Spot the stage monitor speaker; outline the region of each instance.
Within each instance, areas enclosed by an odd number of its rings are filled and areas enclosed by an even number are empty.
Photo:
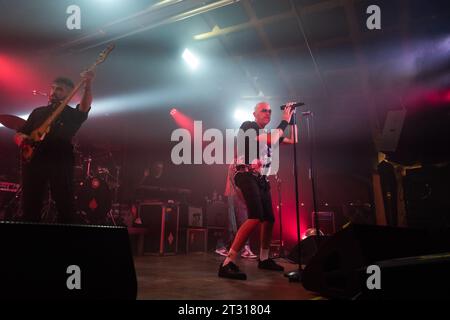
[[[0,222],[0,299],[136,299],[137,293],[137,282],[127,228],[120,227],[67,225]]]
[[[365,225],[350,225],[325,241],[306,267],[302,276],[303,286],[308,290],[317,292],[326,297],[348,299],[354,298],[364,291],[365,282],[361,282],[361,272],[366,270],[365,268],[378,262],[392,259],[434,254],[450,251],[450,233],[446,230],[428,230]],[[411,286],[414,286],[414,279],[411,279]]]
[[[301,262],[302,265],[308,264],[311,259],[318,251],[321,245],[325,240],[329,238],[329,236],[322,236],[318,237],[314,235],[306,238],[300,242],[301,248],[301,253],[302,257]],[[295,263],[299,263],[298,256],[298,245],[296,245],[289,254],[287,258],[288,259]]]
[[[450,277],[448,271],[450,268],[450,252],[446,253],[418,256],[405,258],[393,259],[377,262],[375,263],[380,269],[380,285],[379,290],[368,288],[367,283],[369,276],[365,267],[359,270],[359,282],[362,289],[356,298],[370,300],[374,299],[379,300],[418,299],[435,300],[450,299]]]
[[[327,235],[331,235],[335,233],[336,232],[336,228],[335,213],[331,211],[318,211],[317,213],[317,217],[320,230],[323,234]],[[315,222],[315,212],[312,212],[311,215],[312,227],[316,229]]]

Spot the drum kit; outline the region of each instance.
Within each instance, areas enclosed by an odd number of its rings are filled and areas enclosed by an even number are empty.
[[[74,169],[75,197],[75,201],[77,212],[85,223],[90,224],[114,224],[112,225],[124,224],[124,206],[118,203],[118,194],[120,186],[120,174],[121,166],[115,164],[112,153],[109,151],[100,153],[95,156],[90,155],[84,156],[75,145],[75,155],[76,163]]]
[[[126,205],[118,204],[118,194],[120,186],[120,179],[119,181],[121,167],[115,164],[111,149],[93,154],[95,156],[83,154],[79,149],[79,145],[75,144],[74,149],[75,160],[74,171],[74,200],[76,211],[80,222],[85,224],[116,225],[124,225],[130,210]],[[4,204],[0,207],[0,211],[3,212],[3,219],[14,220],[20,220],[22,215],[21,204],[21,187],[17,184],[14,190],[15,194],[8,203]],[[41,221],[49,223],[56,222],[56,207],[49,191],[41,213]],[[17,131],[23,124],[25,120],[18,117],[7,115],[0,115],[0,123],[6,127]]]

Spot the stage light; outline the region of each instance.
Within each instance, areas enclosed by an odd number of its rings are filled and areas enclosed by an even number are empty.
[[[0,58],[0,86],[7,91],[14,92],[23,92],[29,88],[34,87],[36,83],[40,83],[40,77],[34,72],[30,62],[25,59],[19,57],[13,56],[8,56],[2,55]]]
[[[312,236],[316,236],[317,234],[317,230],[314,228],[308,228],[303,234],[301,238],[303,240],[307,238]],[[324,236],[324,234],[322,230],[319,230],[320,235],[323,236]]]
[[[163,107],[167,110],[167,106],[174,106],[184,102],[192,96],[192,91],[185,88],[178,88],[175,93],[172,86],[154,88],[151,90],[146,89],[133,92],[119,93],[114,95],[96,98],[93,103],[89,116],[102,116],[106,114],[112,115],[111,114],[142,110],[157,109]]]
[[[181,128],[187,129],[191,134],[192,135],[194,135],[194,120],[190,117],[175,108],[172,108],[170,112],[171,115],[176,124]]]
[[[234,117],[236,120],[241,122],[248,121],[252,120],[253,117],[251,112],[242,110],[243,109],[236,109],[234,113]]]
[[[198,60],[189,49],[185,49],[182,55],[182,57],[192,70],[196,70],[199,64],[199,62]]]

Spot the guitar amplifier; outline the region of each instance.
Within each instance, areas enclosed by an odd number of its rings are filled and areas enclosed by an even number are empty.
[[[179,210],[179,205],[174,203],[156,202],[142,202],[139,206],[139,215],[142,221],[143,226],[147,229],[147,234],[144,243],[144,254],[173,255],[177,253],[178,247]]]
[[[187,253],[200,252],[206,252],[207,250],[207,229],[203,228],[189,228],[186,230],[187,234],[187,246],[186,251]]]
[[[207,204],[206,209],[206,226],[209,227],[213,227],[226,228],[228,224],[228,207],[226,203],[222,201],[214,201],[211,203]]]
[[[203,227],[203,209],[198,207],[193,207],[189,206],[188,213],[188,226],[191,227]]]

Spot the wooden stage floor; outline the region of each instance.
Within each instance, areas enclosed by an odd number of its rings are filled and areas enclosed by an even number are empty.
[[[145,256],[135,257],[135,263],[138,282],[138,299],[163,300],[169,299],[174,300],[256,300],[297,300],[318,298],[318,296],[306,290],[298,283],[289,283],[288,279],[280,272],[261,270],[257,268],[257,260],[240,259],[238,263],[241,269],[247,273],[247,281],[223,279],[217,276],[218,267],[223,258],[213,253],[198,253],[196,254],[182,254],[174,256]],[[295,270],[297,265],[281,260],[277,261],[284,266],[287,271]]]

